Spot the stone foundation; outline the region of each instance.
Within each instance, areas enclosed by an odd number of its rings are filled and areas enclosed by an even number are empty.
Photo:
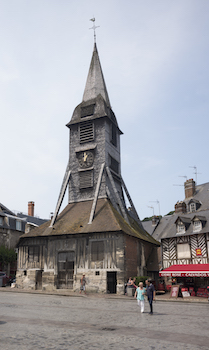
[[[25,289],[34,290],[36,289],[36,270],[27,270],[27,272],[25,271],[17,271],[16,276],[16,287],[21,289]]]
[[[53,274],[55,273],[53,271],[49,272],[43,272],[42,275],[42,290],[51,291],[53,291],[57,289],[57,276]]]

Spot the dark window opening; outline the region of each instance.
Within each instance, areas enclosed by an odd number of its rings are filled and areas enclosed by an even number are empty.
[[[95,275],[100,275],[100,271],[95,271]]]
[[[114,172],[119,173],[119,164],[115,159],[110,156],[110,167]]]
[[[113,125],[112,123],[112,128],[111,132],[112,130],[111,139],[112,144],[116,147],[117,145],[117,128],[114,123]]]
[[[81,107],[81,118],[82,118],[93,115],[94,114],[95,104],[91,104],[93,105],[84,106],[86,107]]]

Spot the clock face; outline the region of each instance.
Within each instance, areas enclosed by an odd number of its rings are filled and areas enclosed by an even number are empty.
[[[93,153],[89,151],[83,151],[85,152],[81,152],[78,157],[78,161],[81,168],[87,168],[92,166],[93,165],[94,157]]]

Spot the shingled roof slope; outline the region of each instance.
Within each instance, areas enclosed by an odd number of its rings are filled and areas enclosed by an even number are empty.
[[[110,107],[110,103],[108,94],[103,74],[101,66],[97,49],[96,43],[95,43],[91,62],[88,75],[84,92],[83,97],[83,101],[87,101],[97,97],[100,93],[101,94],[109,107]]]
[[[138,225],[137,222],[130,218],[131,226],[127,223],[117,211],[113,207],[108,199],[98,199],[95,215],[92,223],[88,225],[92,205],[92,201],[87,201],[69,204],[65,208],[58,217],[53,227],[49,227],[51,222],[49,221],[25,234],[20,237],[22,238],[43,236],[44,237],[48,236],[71,235],[83,233],[115,232],[122,231],[127,234],[159,246],[159,243]]]

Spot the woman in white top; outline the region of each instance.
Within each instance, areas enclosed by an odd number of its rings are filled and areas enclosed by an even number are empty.
[[[144,302],[145,288],[143,286],[143,282],[141,282],[140,281],[139,286],[136,290],[134,297],[135,298],[137,298],[137,302],[138,306],[141,306],[141,313],[145,312],[144,311]]]

